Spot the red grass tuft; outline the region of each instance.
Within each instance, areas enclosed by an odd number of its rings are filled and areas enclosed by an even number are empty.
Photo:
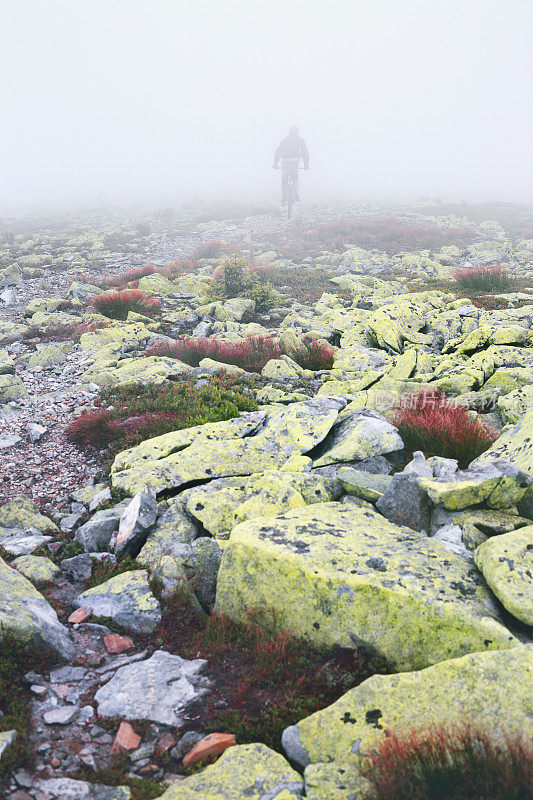
[[[397,428],[406,448],[411,451],[420,450],[427,456],[433,455],[457,459],[461,468],[466,467],[474,459],[490,447],[497,437],[496,431],[483,425],[479,416],[472,417],[465,407],[457,404],[446,397],[440,389],[422,388],[415,393],[402,398],[393,421]]]
[[[97,408],[84,413],[69,423],[65,430],[66,437],[74,444],[81,448],[91,447],[98,448],[106,447],[120,436],[120,431],[110,412],[102,408]]]
[[[454,272],[454,277],[459,288],[465,291],[479,292],[486,293],[499,291],[503,291],[510,288],[512,283],[509,273],[508,268],[500,264],[486,266],[479,266],[468,268],[457,268]]]
[[[198,366],[202,358],[208,358],[228,364],[236,365],[249,372],[260,372],[265,365],[270,359],[279,357],[281,350],[276,339],[258,336],[235,342],[228,342],[220,340],[201,337],[182,337],[177,339],[172,343],[163,343],[157,344],[145,351],[146,355],[153,355],[166,356],[180,360],[192,366]]]
[[[148,264],[141,267],[131,269],[125,272],[115,276],[104,276],[101,282],[101,286],[124,288],[130,283],[138,281],[142,277],[152,274],[156,272],[156,268]]]
[[[129,311],[135,312],[141,314],[152,314],[161,308],[161,300],[137,289],[102,293],[93,297],[91,303],[98,312],[106,316],[116,319],[126,319]]]
[[[401,735],[389,733],[376,752],[369,757],[364,773],[374,786],[376,800],[529,800],[533,784],[533,746],[525,737],[505,733],[501,735],[466,724],[462,726],[435,726],[425,730],[414,730]]]
[[[305,351],[298,352],[298,354],[290,354],[299,364],[303,368],[315,371],[332,369],[335,356],[335,349],[328,343],[324,341],[319,341],[311,337],[305,337],[303,341],[305,347]]]

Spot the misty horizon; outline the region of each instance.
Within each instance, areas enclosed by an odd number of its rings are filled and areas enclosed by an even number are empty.
[[[455,201],[533,202],[531,135],[533,113],[527,95],[533,61],[529,44],[533,12],[530,3],[514,0],[504,5],[498,2],[375,2],[369,7],[342,0],[330,2],[248,2],[228,0],[222,4],[201,0],[195,3],[138,0],[71,4],[63,0],[6,2],[3,13],[5,39],[1,51],[5,80],[0,91],[3,119],[0,134],[0,213],[46,205],[171,202],[223,198],[278,202],[280,175],[272,170],[273,153],[291,123],[298,124],[310,151],[310,171],[304,174],[303,201],[346,199],[406,200],[426,196]]]

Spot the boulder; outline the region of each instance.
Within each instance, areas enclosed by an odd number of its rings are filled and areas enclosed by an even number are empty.
[[[318,763],[308,765],[304,771],[305,796],[307,800],[375,800],[375,793],[374,788],[370,781],[365,778],[353,764],[337,763]]]
[[[337,462],[344,462],[369,458],[403,449],[403,443],[395,427],[381,415],[371,410],[362,410],[352,414],[333,427],[320,449],[322,453],[314,461],[314,467],[324,466]]]
[[[406,672],[393,675],[374,675],[330,705],[285,730],[282,737],[282,745],[291,760],[302,766],[312,763],[333,761],[357,766],[361,755],[369,754],[386,736],[388,730],[399,734],[410,729],[427,727],[433,724],[459,724],[473,722],[497,734],[501,729],[522,734],[526,739],[533,734],[533,707],[530,688],[533,677],[533,650],[522,645],[511,650],[469,654],[463,657],[442,662],[417,672]]]
[[[0,403],[7,403],[28,396],[28,393],[22,380],[18,376],[10,374],[0,374]]]
[[[426,493],[419,485],[419,479],[415,474],[396,473],[391,477],[390,484],[384,494],[376,501],[376,508],[390,521],[398,525],[405,525],[417,531],[430,532],[431,504]]]
[[[28,579],[9,566],[0,557],[0,639],[7,635],[12,636],[23,645],[31,645],[47,655],[54,656],[61,660],[68,660],[74,657],[75,649],[69,638],[67,629],[60,624],[54,610]]]
[[[150,569],[155,568],[162,557],[167,556],[177,556],[181,557],[190,552],[190,545],[198,535],[197,527],[186,514],[183,508],[181,498],[174,498],[169,501],[168,507],[161,515],[155,524],[149,531],[145,542],[137,556],[137,561]]]
[[[342,467],[337,474],[338,478],[347,493],[355,495],[371,502],[374,502],[383,496],[388,489],[392,480],[392,476],[385,474],[375,474],[348,467]]]
[[[52,800],[130,800],[131,796],[131,792],[128,786],[106,786],[102,784],[77,780],[66,777],[60,777],[39,781],[38,786],[41,794]]]
[[[131,570],[115,576],[101,584],[83,592],[76,597],[73,602],[74,608],[87,607],[92,608],[93,616],[100,617],[109,617],[117,624],[129,630],[140,632],[148,632],[154,629],[161,619],[160,605],[152,592],[148,580],[148,574],[146,570]]]
[[[11,561],[11,566],[15,568],[29,580],[33,583],[44,583],[52,581],[60,572],[60,568],[56,566],[52,560],[46,557],[29,555],[22,555]]]
[[[207,800],[275,800],[301,800],[303,791],[303,782],[300,774],[293,770],[283,756],[262,744],[256,743],[229,747],[215,763],[194,775],[169,787],[159,800],[198,800],[203,797]]]
[[[451,476],[451,480],[440,481],[436,479],[420,478],[420,486],[434,503],[440,505],[449,510],[459,511],[467,507],[484,503],[487,507],[496,509],[509,508],[521,500],[529,486],[533,485],[533,479],[510,461],[499,460],[483,462],[478,459],[470,465],[469,470],[459,471]]]
[[[44,533],[58,531],[57,526],[47,517],[41,514],[38,507],[25,496],[21,495],[13,498],[0,507],[0,526],[7,528],[16,528],[23,529],[34,528]]]
[[[157,649],[150,658],[120,667],[109,681],[96,692],[95,697],[99,715],[109,717],[119,716],[128,720],[147,719],[165,725],[181,726],[183,722],[183,712],[187,705],[205,693],[208,685],[208,680],[199,674],[206,662],[200,659],[190,661]]]
[[[129,504],[128,499],[109,509],[104,509],[97,512],[88,521],[78,528],[74,536],[75,541],[79,542],[83,547],[86,552],[93,552],[109,546],[112,536],[118,529],[122,515]]]
[[[496,462],[503,460],[510,462],[533,477],[533,410],[527,412],[521,420],[511,427],[505,430],[489,449],[471,463],[470,468],[475,469],[478,465]]]
[[[470,652],[514,647],[518,643],[500,621],[489,591],[472,569],[469,560],[449,552],[441,543],[409,529],[396,526],[373,511],[339,503],[323,503],[287,513],[282,517],[251,520],[235,527],[225,548],[218,578],[216,610],[238,620],[244,617],[246,607],[271,607],[276,612],[280,626],[319,645],[353,647],[362,645],[383,657],[396,670],[413,670]]]
[[[484,576],[487,583],[509,613],[528,626],[533,626],[533,524],[501,535],[493,536],[475,550],[474,557],[476,564]]]
[[[112,535],[109,545],[115,552],[119,559],[129,555],[135,556],[140,550],[157,518],[157,504],[154,493],[142,492],[134,496],[122,514],[117,532]]]
[[[192,543],[189,554],[186,560],[186,565],[191,576],[196,596],[204,608],[209,609],[214,605],[216,592],[217,578],[221,560],[221,550],[216,541],[208,537],[199,537]]]

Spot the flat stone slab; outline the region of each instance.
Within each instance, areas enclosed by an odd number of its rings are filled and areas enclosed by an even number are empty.
[[[110,681],[97,691],[95,697],[100,715],[110,717],[119,716],[128,720],[139,719],[146,719],[166,725],[182,725],[182,712],[188,704],[206,692],[208,680],[199,674],[206,662],[201,659],[189,661],[162,651],[156,651],[149,659],[124,666],[117,669]]]
[[[489,586],[511,615],[528,625],[533,625],[533,524],[508,533],[492,537],[478,547],[474,554],[476,564],[483,574]]]
[[[290,759],[303,766],[312,763],[333,761],[357,765],[359,756],[369,754],[384,738],[388,729],[397,732],[439,724],[459,724],[470,720],[496,733],[503,728],[523,734],[526,739],[533,734],[533,702],[531,691],[533,676],[533,650],[523,645],[507,651],[476,653],[440,663],[420,671],[388,675],[375,674],[331,705],[284,730],[281,743]]]
[[[39,787],[40,791],[56,800],[130,800],[131,794],[129,787],[125,786],[109,787],[102,784],[92,783],[62,777],[60,778],[53,778],[39,782]]]
[[[132,570],[118,575],[99,585],[89,589],[77,596],[72,603],[75,608],[90,607],[94,617],[109,617],[123,627],[133,631],[142,632],[148,632],[154,629],[161,619],[160,605],[150,589],[147,570]]]
[[[491,594],[469,560],[448,551],[442,543],[412,530],[394,525],[372,510],[339,503],[322,503],[293,511],[279,517],[251,520],[235,527],[225,548],[218,577],[216,610],[242,620],[246,607],[271,607],[277,612],[280,626],[319,645],[363,646],[379,654],[396,670],[413,670],[470,652],[512,647],[519,643],[500,621]]]
[[[215,763],[196,774],[169,787],[159,800],[244,800],[276,800],[301,800],[304,785],[301,775],[291,768],[287,761],[281,755],[260,743],[232,746]]]

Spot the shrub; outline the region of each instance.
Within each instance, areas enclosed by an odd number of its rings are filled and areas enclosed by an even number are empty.
[[[533,748],[530,742],[520,736],[507,734],[499,735],[470,725],[444,727],[440,726],[421,731],[414,730],[402,735],[391,733],[383,740],[376,752],[369,757],[363,773],[375,788],[376,800],[529,800],[533,783]]]
[[[156,268],[150,265],[144,265],[144,266],[133,268],[123,273],[113,276],[104,276],[100,285],[107,287],[118,287],[122,288],[126,287],[128,283],[136,282],[141,278],[156,272]]]
[[[148,384],[134,384],[103,389],[97,400],[99,407],[83,413],[65,428],[65,437],[81,448],[107,448],[110,457],[124,448],[133,446],[148,438],[206,423],[230,419],[239,415],[241,411],[252,411],[257,409],[257,404],[250,394],[249,384],[243,381],[214,378],[207,385],[196,388],[195,380],[185,379],[162,385]]]
[[[480,293],[486,293],[504,291],[510,288],[512,283],[507,267],[500,265],[483,266],[455,269],[454,276],[457,286],[464,291]]]
[[[490,447],[497,437],[496,431],[483,425],[479,416],[473,417],[466,408],[447,398],[440,389],[422,388],[415,393],[405,396],[401,399],[393,420],[406,448],[410,451],[420,450],[425,454],[457,459],[461,468],[465,467],[474,459]]]
[[[116,319],[124,320],[130,311],[142,314],[152,314],[160,308],[161,302],[160,298],[152,297],[144,292],[137,289],[102,293],[93,297],[91,303],[98,312],[106,316]]]
[[[250,372],[260,372],[264,366],[270,359],[279,357],[281,351],[277,340],[269,337],[249,337],[243,340],[235,342],[229,342],[212,338],[183,336],[171,343],[161,342],[149,348],[144,352],[150,356],[154,355],[165,356],[178,359],[192,366],[198,366],[202,358],[210,358],[220,362],[237,366]]]
[[[214,272],[214,278],[209,295],[210,300],[223,300],[243,297],[255,300],[257,312],[264,313],[279,304],[281,298],[273,290],[270,284],[262,280],[262,272],[254,269],[254,265],[248,260],[234,256],[224,260],[221,266]]]
[[[305,346],[305,350],[300,351],[296,354],[288,353],[303,368],[315,371],[322,370],[328,370],[332,368],[335,357],[335,349],[328,343],[324,341],[319,341],[311,337],[304,337],[303,342]]]
[[[194,257],[198,259],[203,258],[209,259],[218,257],[223,251],[223,243],[219,240],[211,240],[205,243],[199,244],[194,251]]]

